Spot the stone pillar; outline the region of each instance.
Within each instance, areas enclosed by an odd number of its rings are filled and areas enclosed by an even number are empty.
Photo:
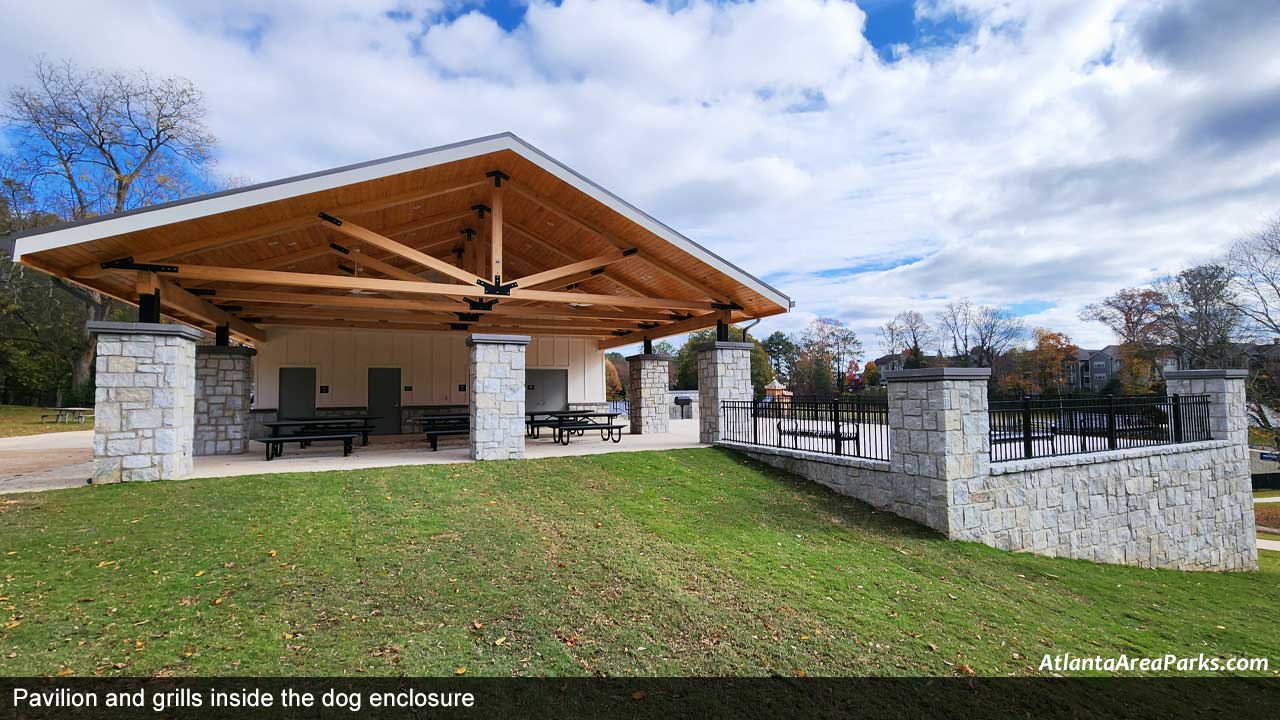
[[[698,348],[699,414],[699,439],[701,443],[711,444],[720,440],[721,410],[723,401],[748,401],[753,399],[750,361],[753,344],[744,342],[716,341],[705,344]]]
[[[246,451],[251,431],[250,406],[250,393],[252,370],[252,358],[257,352],[249,347],[213,346],[204,345],[196,347],[196,385],[193,450],[195,455],[236,455]]]
[[[205,336],[202,331],[179,324],[102,322],[89,322],[88,329],[97,336],[94,455],[95,463],[93,484],[182,478],[192,469],[195,381],[195,342]]]
[[[525,456],[525,353],[531,337],[522,335],[472,334],[466,341],[471,353],[468,388],[471,458],[477,460],[521,459]]]
[[[890,471],[894,474],[893,512],[948,534],[962,522],[951,510],[966,503],[957,501],[980,489],[988,475],[990,461],[987,386],[990,368],[924,368],[887,372],[890,443]]]
[[[669,380],[668,371],[670,356],[663,354],[638,354],[627,358],[629,370],[628,405],[631,434],[656,434],[669,432],[670,413],[668,407],[670,401],[668,396]]]
[[[1248,420],[1245,395],[1245,385],[1249,371],[1241,369],[1207,369],[1199,370],[1166,371],[1165,376],[1168,394],[1189,395],[1209,395],[1209,425],[1212,439],[1230,441],[1240,447],[1241,458],[1247,452],[1248,438]]]

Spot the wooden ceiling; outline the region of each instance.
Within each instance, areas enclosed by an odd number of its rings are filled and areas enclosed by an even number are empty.
[[[242,342],[264,342],[271,326],[348,327],[451,332],[493,332],[587,336],[609,348],[741,320],[787,312],[785,297],[701,248],[684,249],[638,222],[633,207],[603,202],[564,178],[566,170],[508,148],[311,192],[281,195],[278,199],[203,215],[192,205],[187,219],[154,226],[125,217],[140,228],[63,245],[47,235],[31,250],[18,246],[24,264],[129,302],[158,289],[163,314],[207,330],[223,324]],[[236,199],[235,191],[214,197],[210,203]],[[286,186],[295,180],[260,187]]]

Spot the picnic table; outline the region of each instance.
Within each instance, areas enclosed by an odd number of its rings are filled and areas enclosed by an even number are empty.
[[[411,418],[408,422],[419,425],[421,431],[425,432],[429,441],[431,449],[437,452],[439,438],[443,436],[470,435],[470,413],[444,413]]]
[[[271,432],[270,438],[291,437],[299,437],[309,434],[349,431],[358,433],[362,439],[362,445],[368,446],[369,433],[373,428],[372,422],[381,419],[381,416],[331,416],[327,417],[289,418],[263,423]],[[293,432],[282,432],[291,428]]]
[[[553,441],[567,446],[572,435],[582,436],[589,430],[599,430],[602,440],[611,440],[616,443],[620,442],[624,425],[614,420],[623,413],[575,410],[535,411],[526,413],[526,433],[528,437],[539,438],[541,427],[550,427],[553,432]]]
[[[41,414],[41,422],[50,422],[47,418],[53,417],[53,423],[69,423],[73,421],[83,423],[87,417],[92,417],[94,408],[90,407],[63,407],[59,408],[48,408],[52,413]]]

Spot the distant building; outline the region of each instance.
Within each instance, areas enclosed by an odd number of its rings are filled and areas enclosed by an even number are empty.
[[[765,386],[765,397],[774,401],[783,401],[790,400],[793,394],[786,385],[775,379]]]

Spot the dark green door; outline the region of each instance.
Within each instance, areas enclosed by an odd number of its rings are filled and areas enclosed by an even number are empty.
[[[309,418],[315,416],[316,385],[316,368],[306,368],[286,367],[279,370],[279,380],[278,416],[282,419]]]
[[[369,368],[368,373],[368,414],[380,418],[372,422],[375,428],[372,434],[399,434],[401,430],[400,399],[401,395],[401,374],[399,368]]]

